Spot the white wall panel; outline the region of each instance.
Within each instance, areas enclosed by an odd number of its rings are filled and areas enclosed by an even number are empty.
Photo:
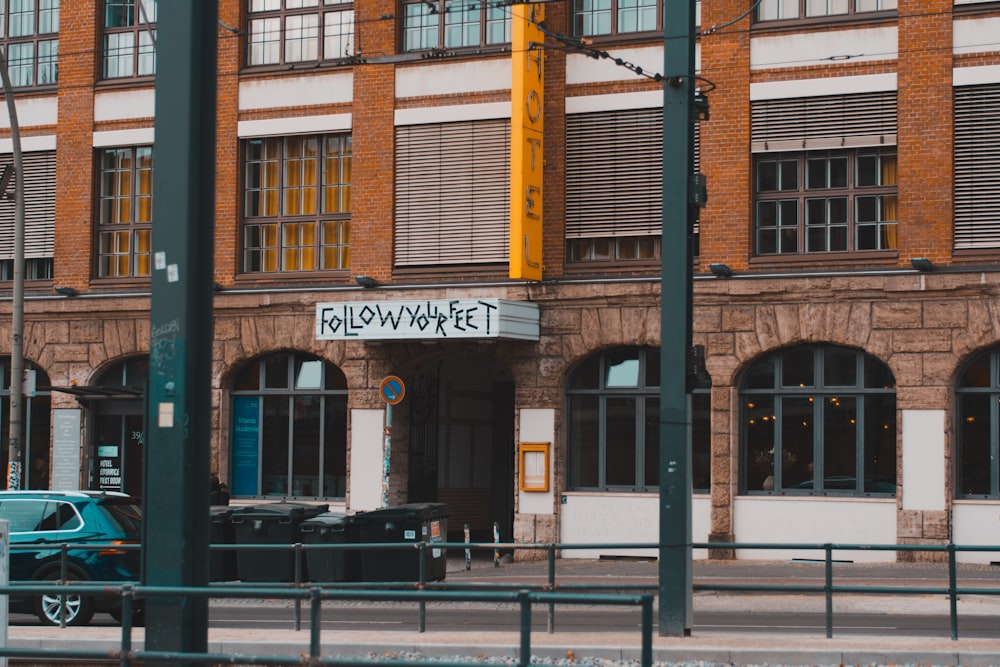
[[[484,61],[445,63],[430,65],[425,63],[412,67],[398,67],[396,72],[395,87],[395,97],[400,98],[420,96],[451,95],[502,90],[510,91],[512,84],[512,64],[508,56]]]
[[[518,512],[522,514],[554,514],[554,497],[553,493],[554,483],[554,461],[555,411],[551,409],[521,409],[519,415],[519,442],[546,442],[550,443],[549,458],[549,492],[529,492],[519,491]]]
[[[965,67],[957,68],[953,69],[953,86],[978,85],[1000,83],[1000,65],[993,65],[991,66]]]
[[[941,410],[902,410],[902,510],[945,511],[945,412]]]
[[[351,445],[349,465],[350,470],[349,507],[350,511],[366,511],[380,508],[382,499],[383,456],[385,411],[380,409],[351,409]],[[400,479],[393,482],[399,483]]]
[[[893,60],[897,58],[897,27],[891,27],[823,32],[816,31],[751,39],[751,69],[817,66],[848,62],[852,63],[882,60]]]
[[[980,18],[953,21],[953,54],[962,54],[992,52],[1000,50],[1000,17],[986,17]]]
[[[563,494],[565,502],[561,504],[561,516],[559,541],[565,543],[655,543],[659,541],[659,494],[633,493],[623,494],[571,492]],[[707,542],[710,525],[711,502],[709,496],[699,494],[692,498],[692,542]],[[562,551],[562,558],[596,558],[602,555],[657,557],[658,548],[641,550],[631,549],[576,549]],[[707,550],[700,549],[693,552],[693,558],[707,559]]]
[[[58,102],[55,95],[43,97],[15,99],[18,124],[20,128],[50,125],[55,125],[58,120]],[[6,103],[4,103],[4,109],[0,116],[0,129],[10,129],[10,119],[6,109]]]
[[[896,544],[896,499],[813,498],[757,496],[740,496],[734,500],[734,529],[735,541],[744,543],[857,544]],[[821,559],[825,556],[822,550],[798,549],[738,549],[736,558],[751,560]],[[895,551],[866,551],[834,550],[834,558],[858,562],[890,562],[895,560]]]
[[[280,118],[245,121],[239,121],[237,130],[239,138],[273,136],[284,136],[298,134],[350,131],[352,124],[352,113],[326,115]]]
[[[259,80],[249,80],[239,83],[239,111],[296,106],[349,103],[353,100],[353,75],[350,71],[317,76],[283,76],[277,79]]]
[[[874,75],[845,76],[834,78],[795,80],[755,83],[750,86],[750,101],[789,99],[835,95],[846,95],[897,90],[897,76],[894,72]]]
[[[666,76],[670,73],[664,71],[664,55],[662,46],[656,46],[636,48],[616,48],[612,46],[606,49],[610,58],[595,58],[581,54],[568,54],[566,61],[566,81],[568,85],[627,80],[641,80],[643,77],[630,69],[616,64],[613,59],[619,59],[636,66],[641,67],[643,72],[651,75],[660,74]],[[695,65],[696,71],[700,70],[700,46],[696,46]]]
[[[96,93],[94,100],[94,122],[153,118],[155,114],[155,91],[151,87],[147,89],[120,91],[105,91]]]
[[[956,501],[953,506],[952,524],[953,528],[952,542],[957,545],[1000,546],[1000,502],[985,501]],[[989,564],[993,562],[1000,562],[1000,551],[973,552],[960,551],[956,553],[958,562],[968,563]]]
[[[122,130],[105,131],[93,132],[93,147],[125,146],[146,145],[153,144],[154,140],[154,127],[138,128]]]

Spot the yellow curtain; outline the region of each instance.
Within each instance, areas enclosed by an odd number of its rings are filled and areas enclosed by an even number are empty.
[[[318,142],[315,137],[304,141],[302,160],[301,184],[302,188],[301,215],[314,215],[317,211],[317,195],[319,183],[318,172]]]
[[[151,236],[149,228],[142,230],[137,230],[135,234],[135,241],[136,245],[135,252],[135,261],[136,263],[135,276],[150,276],[150,268]]]
[[[278,268],[277,239],[277,224],[260,225],[261,256],[261,266],[263,271],[268,272],[275,272]]]
[[[882,215],[886,249],[897,249],[898,215],[898,195],[887,195],[882,198],[883,211]],[[897,185],[897,160],[895,155],[884,155],[881,160],[882,174],[882,185]]]

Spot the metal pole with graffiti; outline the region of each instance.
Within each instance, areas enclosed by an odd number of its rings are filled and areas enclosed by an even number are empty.
[[[392,407],[401,401],[405,393],[405,386],[402,380],[396,376],[387,376],[382,380],[380,388],[380,396],[386,404],[384,431],[383,460],[382,497],[381,507],[388,508],[388,500],[391,460],[391,441]]]

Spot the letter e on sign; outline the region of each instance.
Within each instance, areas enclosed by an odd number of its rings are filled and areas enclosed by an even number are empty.
[[[388,404],[394,405],[399,403],[402,399],[405,393],[405,387],[403,382],[398,376],[387,376],[382,380],[380,388],[380,394],[383,400]]]

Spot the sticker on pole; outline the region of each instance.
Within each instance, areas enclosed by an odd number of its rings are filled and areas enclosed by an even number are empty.
[[[380,392],[382,398],[387,404],[394,405],[399,403],[402,399],[405,393],[405,387],[403,382],[398,376],[387,376],[381,381]]]

